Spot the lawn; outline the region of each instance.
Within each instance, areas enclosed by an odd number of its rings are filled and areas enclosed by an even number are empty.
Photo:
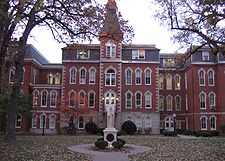
[[[130,144],[142,145],[147,146],[151,148],[151,150],[142,154],[135,156],[130,156],[131,161],[170,161],[185,161],[183,160],[192,161],[225,161],[225,138],[209,138],[187,139],[177,137],[147,136],[123,136],[122,138],[126,140]],[[11,146],[4,142],[2,137],[0,137],[0,160],[5,161],[88,161],[88,157],[81,154],[75,153],[68,150],[67,147],[71,145],[80,144],[92,143],[98,137],[94,136],[33,136],[17,136],[17,143],[15,146]]]

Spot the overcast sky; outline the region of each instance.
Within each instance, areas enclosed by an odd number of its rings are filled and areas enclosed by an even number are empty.
[[[172,53],[179,49],[178,46],[173,43],[171,39],[171,33],[167,30],[166,26],[162,26],[153,16],[154,15],[153,10],[154,12],[155,7],[152,2],[154,0],[117,0],[118,9],[122,14],[124,18],[128,20],[133,27],[135,32],[135,36],[132,43],[139,44],[155,44],[157,48],[159,48],[161,53]],[[62,44],[58,44],[53,38],[50,31],[46,29],[40,28],[35,28],[32,32],[30,37],[28,43],[32,44],[52,63],[61,63],[61,48],[66,46]],[[95,0],[103,4],[107,3],[107,0]]]

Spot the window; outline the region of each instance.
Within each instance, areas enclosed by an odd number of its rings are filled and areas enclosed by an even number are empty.
[[[173,99],[171,95],[170,95],[168,96],[167,97],[167,111],[172,111],[172,99]]]
[[[139,92],[137,92],[135,96],[136,107],[140,107],[139,108],[142,106],[142,94]]]
[[[204,86],[205,84],[205,71],[202,69],[200,69],[199,72],[199,82],[200,86]]]
[[[34,67],[33,70],[33,84],[36,84],[37,79],[36,81],[37,75],[37,71]]]
[[[164,97],[160,95],[159,98],[159,111],[163,111],[164,109]]]
[[[23,66],[23,73],[22,78],[22,82],[24,82],[25,78],[25,68]]]
[[[164,58],[163,61],[163,67],[175,67],[175,60],[172,58]]]
[[[131,69],[127,69],[126,72],[125,78],[126,82],[126,85],[131,85],[132,83],[132,70]]]
[[[140,85],[142,81],[141,82],[142,78],[142,71],[140,69],[136,69],[135,74],[135,79],[136,85]]]
[[[106,45],[106,57],[108,57],[112,58],[116,57],[116,45],[111,41],[109,41]]]
[[[145,108],[147,109],[151,109],[152,107],[152,94],[150,92],[146,92],[145,95]]]
[[[76,93],[73,91],[72,90],[69,94],[69,106],[71,107],[75,107],[76,97]]]
[[[166,86],[167,90],[172,90],[172,75],[171,74],[167,74],[166,77]]]
[[[89,98],[88,99],[89,103],[89,107],[93,108],[95,105],[95,93],[93,92],[89,92]]]
[[[210,69],[209,71],[208,69],[208,82],[209,86],[214,86],[214,70]]]
[[[207,130],[207,117],[206,116],[202,116],[200,119],[201,126],[201,130]]]
[[[57,99],[57,92],[55,91],[51,91],[50,94],[50,107],[56,107]]]
[[[209,52],[207,51],[203,51],[202,54],[202,60],[205,61],[209,61]]]
[[[199,96],[200,98],[200,109],[206,109],[206,94],[203,92],[201,92]]]
[[[58,73],[56,73],[54,77],[54,84],[59,85],[60,85],[61,79],[61,75]]]
[[[164,77],[161,73],[159,76],[159,89],[164,89]]]
[[[145,50],[143,49],[138,49],[140,50],[136,49],[133,49],[132,52],[132,59],[145,59]]]
[[[185,71],[185,89],[187,89],[187,73]]]
[[[176,109],[177,111],[181,111],[181,97],[180,96],[176,96],[175,99]]]
[[[38,105],[38,103],[39,91],[35,90],[34,92],[33,90],[33,105],[36,106]]]
[[[70,72],[69,70],[70,74],[70,78],[69,76],[70,80],[70,84],[75,84],[76,82],[76,71],[77,71],[75,67],[70,68]]]
[[[90,68],[89,73],[89,84],[95,84],[96,76],[96,72],[95,68]]]
[[[178,75],[175,75],[175,90],[180,90],[181,84],[181,80],[180,82],[181,78],[180,75],[176,74]]]
[[[209,95],[209,104],[210,108],[214,108],[216,105],[216,96],[214,92],[210,92]]]
[[[49,120],[49,128],[51,129],[55,129],[56,125],[56,118],[55,114],[51,114]]]
[[[80,116],[78,120],[78,129],[84,129],[84,120],[82,116]]]
[[[78,83],[82,84],[86,84],[86,69],[85,68],[81,68],[80,71],[80,82]]]
[[[186,111],[188,111],[188,97],[186,93]]]
[[[21,128],[22,122],[22,115],[20,114],[19,113],[16,117],[16,128]]]
[[[52,86],[53,82],[54,77],[52,73],[49,73],[48,76],[48,84],[51,84]]]
[[[116,84],[116,75],[114,70],[112,69],[111,69],[107,70],[107,72],[105,74],[105,85],[108,86],[115,86]]]
[[[166,117],[165,120],[165,129],[171,130],[171,128],[174,128],[174,118],[172,117]]]
[[[146,70],[145,71],[145,84],[147,85],[151,85],[151,71],[152,70],[148,69]]]
[[[90,51],[88,50],[78,50],[77,53],[77,59],[89,59],[89,55]]]
[[[83,91],[81,91],[79,95],[79,105],[81,106],[85,105],[85,92]]]
[[[9,71],[9,83],[13,83],[15,80],[15,67],[11,67]]]
[[[128,93],[127,91],[125,95],[126,99],[126,107],[127,109],[131,109],[132,107],[132,94],[129,90]]]
[[[41,106],[43,107],[47,107],[48,94],[49,93],[45,90],[41,92]]]
[[[37,115],[33,114],[32,117],[32,128],[37,128]]]
[[[210,130],[216,130],[216,117],[215,116],[211,116],[210,119]]]
[[[46,115],[45,114],[41,114],[40,117],[40,128],[46,128]]]

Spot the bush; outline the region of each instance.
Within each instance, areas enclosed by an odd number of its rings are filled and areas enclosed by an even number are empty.
[[[97,125],[93,122],[88,122],[87,124],[86,122],[85,129],[88,134],[97,134],[97,129],[98,129]]]
[[[97,135],[99,135],[103,136],[104,134],[103,130],[105,129],[103,128],[98,128],[97,131]]]
[[[223,124],[220,128],[221,134],[224,135],[225,135],[225,124]]]
[[[170,131],[164,130],[163,133],[164,136],[177,136],[177,133],[173,131]]]
[[[198,131],[194,132],[194,135],[197,137],[201,136],[202,137],[208,137],[219,136],[219,132],[217,131]]]
[[[95,142],[95,146],[100,149],[106,149],[107,145],[108,147],[108,142],[107,142],[103,140],[99,139]]]
[[[117,149],[121,149],[125,144],[126,142],[125,141],[121,139],[117,139],[117,141],[112,143],[112,146]]]
[[[189,130],[184,130],[183,134],[186,135],[193,135],[195,133],[193,131]]]
[[[125,121],[122,125],[122,129],[125,133],[126,131],[126,134],[132,135],[136,133],[137,129],[136,125],[131,121],[129,120],[127,121]]]
[[[117,141],[122,143],[123,145],[123,147],[126,143],[126,141],[122,139],[117,139]]]

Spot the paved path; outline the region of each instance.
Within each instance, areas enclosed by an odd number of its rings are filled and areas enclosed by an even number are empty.
[[[128,155],[132,155],[145,152],[146,151],[150,150],[150,148],[148,147],[140,146],[130,145],[132,144],[125,145],[127,146],[129,150],[126,152],[108,152],[96,151],[91,148],[95,145],[91,144],[84,144],[82,145],[77,145],[69,147],[70,150],[72,151],[81,153],[90,155],[93,161],[129,161],[128,156]]]

